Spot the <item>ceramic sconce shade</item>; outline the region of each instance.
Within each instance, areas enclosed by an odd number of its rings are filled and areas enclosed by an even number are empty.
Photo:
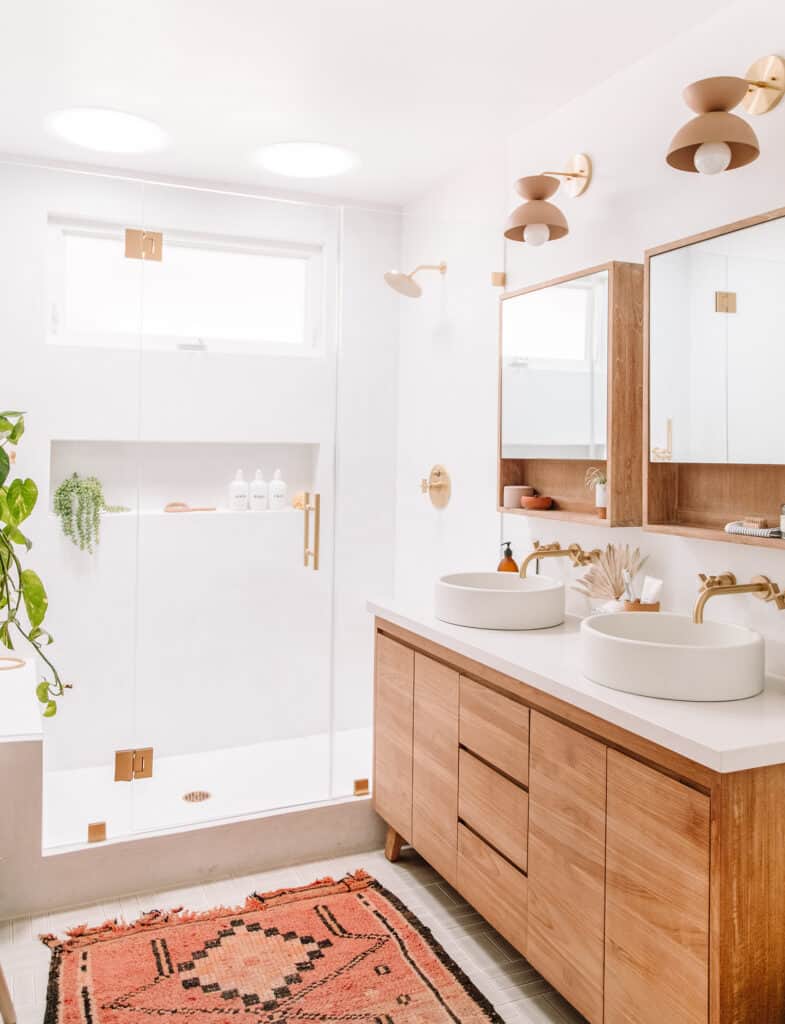
[[[705,143],[727,143],[732,153],[727,169],[734,169],[750,163],[758,157],[760,149],[755,133],[746,120],[728,112],[743,100],[750,84],[744,79],[727,76],[701,80],[686,87],[683,93],[686,104],[699,115],[685,124],[676,134],[670,143],[666,159],[668,164],[678,170],[699,173],[695,163],[695,154],[699,146]]]
[[[524,230],[529,224],[546,224],[549,229],[549,241],[564,237],[569,231],[567,221],[560,209],[547,200],[555,194],[559,187],[559,180],[548,175],[538,175],[520,178],[516,184],[517,191],[526,201],[515,209],[508,219],[503,235],[511,241],[524,242]]]

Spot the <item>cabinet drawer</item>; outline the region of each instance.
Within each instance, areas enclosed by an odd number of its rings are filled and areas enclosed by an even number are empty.
[[[529,708],[511,699],[465,677],[460,678],[460,740],[463,745],[523,785],[528,785],[529,761]]]
[[[465,826],[459,823],[458,832],[458,889],[469,903],[520,952],[525,955],[527,920],[527,878]]]
[[[461,749],[459,765],[459,817],[490,844],[507,857],[524,872],[527,866],[528,798],[527,792],[466,751]]]

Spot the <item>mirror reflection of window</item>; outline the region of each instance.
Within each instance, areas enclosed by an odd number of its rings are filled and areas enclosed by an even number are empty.
[[[502,454],[504,458],[606,458],[607,338],[608,272],[603,271],[504,299],[502,306]]]

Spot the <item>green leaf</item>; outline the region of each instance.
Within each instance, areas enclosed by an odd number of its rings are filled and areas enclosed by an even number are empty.
[[[4,448],[0,447],[0,486],[4,483],[7,478],[10,471],[10,460],[8,455]]]
[[[0,417],[4,417],[10,419],[14,419],[24,415],[24,411],[8,410],[2,410],[0,413]]]
[[[14,424],[4,414],[0,414],[0,433],[10,434],[14,427]]]
[[[49,690],[49,685],[48,681],[44,680],[37,685],[36,690],[36,696],[39,702],[46,704],[50,701]]]
[[[6,499],[7,505],[14,523],[18,524],[25,520],[32,512],[36,504],[38,496],[38,487],[32,479],[15,479],[8,488]]]
[[[0,624],[0,643],[8,649],[13,650],[14,648],[10,632],[10,621],[5,621]]]
[[[29,552],[32,546],[32,542],[11,523],[8,524],[3,531],[4,535],[14,543],[18,545],[24,545]]]
[[[50,718],[56,714],[57,710],[57,703],[53,700],[49,700],[43,712],[43,717]]]
[[[33,570],[27,569],[21,573],[22,596],[30,623],[33,627],[39,626],[45,617],[48,605],[48,598],[44,586],[37,574]]]
[[[24,420],[22,416],[20,416],[13,428],[9,436],[9,440],[12,444],[16,445],[24,434],[25,428]]]

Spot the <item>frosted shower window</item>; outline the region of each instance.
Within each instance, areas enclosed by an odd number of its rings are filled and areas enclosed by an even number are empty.
[[[138,346],[141,325],[146,349],[204,349],[211,352],[266,352],[287,355],[309,354],[319,347],[321,251],[315,247],[275,245],[244,239],[209,238],[164,231],[163,261],[144,263],[142,303],[139,299],[139,263],[124,256],[124,231],[121,227],[50,222],[50,310],[49,339],[51,343],[116,348]]]

